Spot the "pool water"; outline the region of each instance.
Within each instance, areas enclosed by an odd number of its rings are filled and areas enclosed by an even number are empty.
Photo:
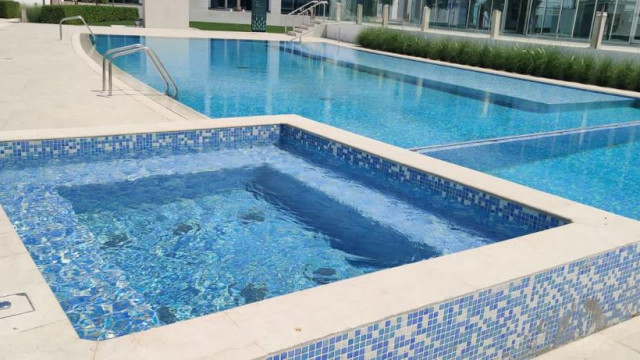
[[[206,39],[179,39],[148,37],[99,35],[96,48],[99,52],[133,43],[144,43],[157,52],[180,88],[180,101],[211,118],[292,113],[402,147],[409,148],[457,142],[629,121],[640,120],[640,109],[628,98],[578,90],[383,56],[329,45],[302,44],[302,51],[291,51],[277,42]],[[139,54],[117,59],[115,63],[130,74],[162,91],[164,85],[149,62]]]
[[[640,220],[640,162],[640,143],[636,134],[640,134],[640,124],[619,127],[578,131],[567,134],[542,136],[523,139],[438,149],[424,152],[425,154],[475,169],[544,191],[635,219]]]
[[[134,153],[110,156],[35,161],[5,166],[0,173],[0,201],[26,246],[81,337],[87,339],[103,339],[143,330],[383,269],[480,246],[529,233],[526,228],[500,223],[461,205],[451,203],[436,195],[319,157],[304,157],[292,147],[270,145],[251,148],[228,150],[172,151],[149,154]]]

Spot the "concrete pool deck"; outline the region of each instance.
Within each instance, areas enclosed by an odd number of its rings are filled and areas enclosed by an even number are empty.
[[[0,296],[27,291],[35,311],[8,318],[0,318],[0,354],[11,359],[90,359],[131,358],[183,358],[205,356],[214,359],[245,359],[262,357],[275,351],[324,336],[339,328],[349,328],[378,319],[382,316],[458,294],[464,294],[544,268],[640,240],[640,224],[614,215],[603,223],[602,219],[607,213],[458,167],[424,159],[419,155],[339,131],[336,138],[369,149],[382,146],[390,157],[432,170],[435,166],[449,176],[462,178],[471,174],[488,183],[487,188],[500,187],[499,193],[507,197],[529,198],[533,206],[573,218],[578,223],[571,235],[553,229],[543,236],[531,236],[515,245],[509,241],[427,262],[373,274],[367,278],[369,285],[350,280],[296,294],[285,301],[279,298],[245,307],[240,311],[219,313],[103,342],[95,342],[78,339],[69,321],[3,212],[0,213],[0,238],[4,239],[0,252]],[[80,27],[65,27],[65,39],[60,43],[56,25],[0,24],[0,62],[0,77],[3,83],[0,89],[0,140],[32,139],[144,132],[213,127],[211,121],[178,107],[169,109],[148,98],[158,94],[150,93],[142,95],[126,90],[110,99],[99,94],[100,74],[83,57],[70,34],[83,31]],[[543,355],[542,359],[579,358],[639,358],[637,345],[640,341],[640,321],[634,319]],[[318,132],[332,131],[330,127],[288,116],[222,120],[215,127],[233,126],[239,124],[290,123]],[[364,314],[353,314],[353,307],[325,303],[331,292],[340,288],[345,299],[361,299],[357,291],[371,290],[370,283],[377,283],[379,289],[367,295],[382,299],[361,309]],[[176,31],[137,29],[94,28],[96,32],[119,33],[126,32],[160,36],[210,37],[210,33],[190,30]],[[217,33],[217,37],[282,40],[282,35]],[[415,298],[402,300],[387,290],[413,286],[417,280],[423,283],[412,290]],[[302,300],[320,312],[310,317],[295,306]],[[329,314],[343,316],[343,324],[325,324],[323,320]],[[414,274],[401,280],[391,275],[408,270]],[[544,252],[560,238],[564,241],[562,246],[555,245],[553,255]],[[258,314],[265,317],[257,328],[251,318]],[[305,324],[303,334],[291,330],[299,323]],[[449,283],[441,281],[449,275],[441,266],[455,274]],[[229,348],[227,342],[233,342],[237,347]],[[431,293],[440,290],[438,297]]]

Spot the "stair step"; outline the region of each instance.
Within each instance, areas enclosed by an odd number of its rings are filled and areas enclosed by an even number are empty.
[[[295,28],[294,32],[298,34],[302,33],[306,30],[303,29]]]
[[[296,32],[292,31],[288,31],[287,34],[291,36],[297,36],[298,34]]]
[[[307,30],[311,27],[304,25],[298,25],[294,28],[298,29],[298,28],[300,29]]]
[[[314,23],[316,24],[320,24],[324,21],[320,20],[316,20],[318,19],[314,20]]]

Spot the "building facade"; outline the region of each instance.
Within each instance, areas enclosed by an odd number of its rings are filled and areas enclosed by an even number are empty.
[[[357,3],[363,4],[365,22],[381,22],[383,4],[389,4],[391,24],[419,26],[422,20],[423,6],[431,7],[430,27],[466,31],[489,31],[492,13],[496,9],[502,11],[501,33],[505,35],[517,35],[564,39],[588,40],[597,11],[603,11],[608,14],[604,38],[605,42],[640,44],[640,0],[342,0],[342,21],[355,21]],[[243,22],[247,23],[250,18],[251,0],[190,0],[191,21]],[[284,25],[287,20],[286,14],[310,0],[268,0],[268,25]],[[330,15],[335,16],[336,0],[330,0]],[[239,7],[243,11],[232,11]]]
[[[489,31],[492,13],[496,9],[502,11],[501,33],[507,35],[537,36],[564,39],[588,39],[594,22],[596,10],[608,13],[604,41],[624,43],[640,43],[640,0],[394,0],[390,5],[390,17],[400,24],[407,25],[419,25],[422,20],[422,8],[428,5],[431,9],[430,26],[435,28],[456,29],[467,31]],[[365,16],[381,18],[381,10],[385,0],[364,0]],[[355,12],[356,1],[346,0],[349,10]]]

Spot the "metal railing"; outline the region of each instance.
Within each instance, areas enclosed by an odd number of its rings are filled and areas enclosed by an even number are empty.
[[[303,5],[289,13],[288,16],[291,20],[292,36],[295,37],[289,41],[294,41],[297,39],[301,39],[302,36],[312,31],[317,24],[315,19],[316,15],[316,9],[320,6],[322,6],[322,12],[323,22],[326,21],[326,6],[328,5],[328,1],[324,0],[314,0]],[[285,28],[284,30],[285,34],[289,34],[289,24],[285,20]],[[296,24],[297,19],[300,19],[301,27]],[[296,31],[300,29],[300,32]]]
[[[60,40],[62,40],[63,39],[62,24],[67,21],[76,20],[81,20],[86,27],[89,31],[90,32],[90,36],[92,37],[94,42],[96,41],[96,37],[95,35],[91,29],[82,16],[78,15],[77,16],[67,17],[60,20],[59,24],[59,28]]]
[[[113,71],[112,69],[114,60],[120,57],[140,52],[144,52],[149,58],[161,77],[165,85],[165,94],[177,100],[179,91],[177,86],[173,79],[168,72],[162,62],[155,53],[147,46],[140,44],[134,44],[109,50],[103,54],[102,79],[102,91],[106,91],[107,83],[107,67],[108,69],[108,78],[109,96],[112,96],[113,82]],[[171,86],[173,89],[173,95],[171,95]]]

